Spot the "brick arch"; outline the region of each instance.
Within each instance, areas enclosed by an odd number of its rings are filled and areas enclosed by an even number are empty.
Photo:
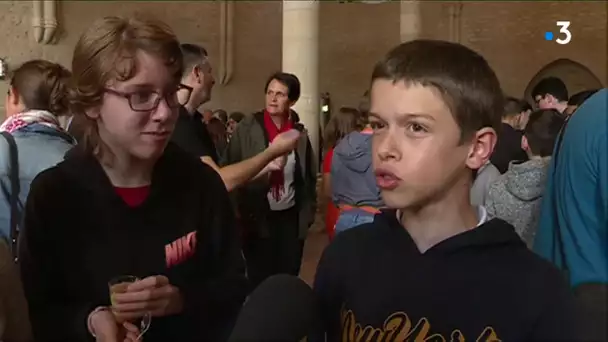
[[[582,64],[570,59],[563,58],[552,61],[540,69],[532,78],[526,88],[524,95],[527,100],[533,103],[531,92],[535,85],[542,79],[546,77],[553,76],[558,77],[564,81],[568,89],[569,95],[572,95],[583,90],[603,88],[603,85],[599,78],[588,68]]]

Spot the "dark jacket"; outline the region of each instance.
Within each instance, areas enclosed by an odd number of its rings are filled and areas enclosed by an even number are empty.
[[[129,207],[116,192],[96,158],[79,150],[73,150],[63,162],[39,174],[33,181],[25,210],[25,221],[20,250],[22,277],[36,341],[85,341],[91,339],[86,326],[87,316],[96,306],[109,306],[108,281],[120,275],[132,275],[141,278],[152,275],[164,275],[180,290],[185,306],[183,312],[175,316],[153,318],[150,329],[145,336],[146,341],[220,341],[241,307],[247,288],[243,258],[237,236],[234,214],[227,192],[219,175],[208,166],[170,143],[155,166],[149,195],[139,207]]]
[[[505,123],[502,123],[499,131],[496,145],[493,153],[490,159],[491,162],[503,175],[508,169],[510,161],[527,161],[528,159],[527,155],[521,147],[521,139],[524,134],[520,131],[515,129],[511,126]]]
[[[374,223],[356,227],[338,235],[324,252],[317,269],[314,290],[319,298],[320,331],[308,340],[312,342],[324,341],[324,332],[328,335],[327,341],[479,341],[580,341],[577,337],[573,297],[562,274],[554,267],[528,249],[508,223],[498,219],[488,221],[475,228],[449,238],[421,253],[406,229],[398,222],[395,210],[387,210],[375,216]]]
[[[314,220],[316,208],[316,170],[312,147],[307,134],[304,134],[300,140],[295,152],[296,160],[296,167],[294,181],[295,187],[296,205],[299,210],[299,234],[302,239],[306,237],[308,229]],[[251,182],[237,190],[234,195],[237,208],[240,214],[243,225],[252,233],[265,237],[268,233],[266,218],[270,208],[267,198],[267,194],[270,188],[269,180],[265,176]],[[264,127],[263,112],[258,112],[244,118],[239,124],[234,132],[226,150],[223,161],[224,165],[233,164],[252,157],[264,151],[269,145],[269,138]]]
[[[173,132],[171,138],[172,142],[192,155],[198,158],[206,156],[210,157],[215,163],[219,162],[218,154],[212,138],[207,129],[207,125],[202,120],[202,114],[198,111],[190,115],[187,110],[182,106],[179,110],[179,115]]]

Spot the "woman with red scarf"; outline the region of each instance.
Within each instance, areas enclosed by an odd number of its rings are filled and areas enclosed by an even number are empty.
[[[303,133],[296,149],[287,155],[283,169],[272,172],[267,176],[250,183],[236,192],[237,204],[242,224],[246,231],[244,246],[244,252],[247,260],[249,277],[254,287],[270,275],[284,273],[298,276],[302,257],[303,247],[307,232],[314,219],[316,204],[316,171],[314,167],[313,151],[307,134]],[[225,164],[233,164],[257,154],[271,144],[277,135],[294,128],[303,131],[296,117],[290,109],[300,97],[300,82],[295,75],[284,73],[276,73],[269,78],[265,87],[265,109],[243,119],[236,128],[225,154]]]

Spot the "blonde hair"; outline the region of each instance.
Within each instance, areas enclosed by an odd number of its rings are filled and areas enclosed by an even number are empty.
[[[161,21],[148,17],[139,16],[128,18],[109,16],[96,21],[82,34],[76,45],[72,61],[72,80],[70,96],[70,108],[75,117],[84,116],[84,120],[79,120],[83,134],[81,144],[84,149],[91,151],[97,155],[101,154],[102,141],[100,141],[96,122],[87,116],[85,112],[100,107],[107,83],[113,81],[125,81],[134,77],[138,70],[136,54],[140,51],[150,54],[161,59],[168,68],[176,83],[180,81],[183,70],[182,54],[178,40],[170,27]]]

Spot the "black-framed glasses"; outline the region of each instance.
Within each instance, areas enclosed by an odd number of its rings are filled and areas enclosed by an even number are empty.
[[[156,110],[161,100],[165,99],[165,100],[169,108],[177,108],[186,103],[189,99],[193,90],[193,88],[180,83],[175,89],[162,93],[151,90],[141,90],[133,92],[121,92],[113,89],[105,88],[104,91],[111,94],[127,99],[130,107],[133,111],[142,112],[147,112]],[[187,96],[184,97],[181,103],[178,97],[178,92],[187,92]]]

